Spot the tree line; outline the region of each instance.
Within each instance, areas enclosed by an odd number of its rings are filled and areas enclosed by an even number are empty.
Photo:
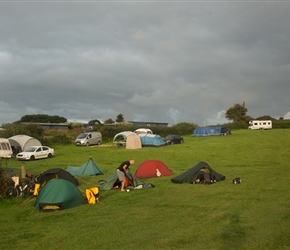
[[[0,137],[4,138],[8,138],[18,134],[24,134],[36,138],[46,145],[65,144],[73,143],[78,134],[79,134],[85,130],[82,123],[69,123],[65,117],[55,116],[51,116],[43,114],[38,114],[34,115],[25,115],[18,121],[8,124],[3,124],[2,126],[3,130],[0,130]],[[267,115],[262,116],[255,118],[253,118],[247,115],[248,111],[244,104],[235,104],[226,111],[225,116],[229,121],[229,123],[221,124],[212,124],[212,126],[221,125],[227,127],[232,130],[237,129],[247,129],[249,125],[249,120],[272,120],[273,128],[290,128],[290,121],[282,118],[278,119],[278,120]],[[109,118],[103,123],[96,119],[88,121],[88,125],[91,130],[101,132],[103,136],[103,140],[108,141],[112,140],[115,134],[124,131],[133,131],[139,128],[130,123],[125,121],[123,114],[118,114],[115,120]],[[150,127],[154,133],[164,137],[170,134],[188,135],[192,134],[198,125],[193,123],[181,122],[169,127]],[[69,124],[69,130],[65,131],[59,131],[44,129],[36,124],[38,123],[67,123]]]

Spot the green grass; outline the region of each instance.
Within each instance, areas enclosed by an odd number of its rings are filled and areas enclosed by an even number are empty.
[[[24,163],[28,173],[38,174],[49,168],[59,167],[65,169],[69,166],[81,166],[91,157],[104,172],[104,176],[78,178],[80,184],[79,188],[83,191],[88,187],[95,186],[99,180],[111,175],[122,161],[135,158],[135,165],[131,167],[133,173],[142,161],[149,159],[157,159],[162,161],[173,171],[173,176],[140,180],[154,184],[155,188],[135,190],[127,194],[116,190],[100,192],[101,203],[94,205],[84,205],[61,211],[46,213],[35,210],[33,206],[35,199],[0,199],[0,249],[124,249],[286,249],[290,249],[290,196],[289,192],[290,174],[290,129],[275,129],[267,131],[236,130],[230,136],[202,138],[185,137],[185,144],[157,148],[144,148],[137,150],[127,150],[123,148],[117,148],[109,144],[94,147],[54,146],[56,154],[55,158]],[[226,180],[213,185],[173,184],[169,179],[182,173],[198,163],[200,161],[205,161],[216,171],[226,176]],[[21,170],[21,162],[12,159],[7,165],[17,170]],[[243,180],[241,185],[233,185],[231,180],[238,176]]]

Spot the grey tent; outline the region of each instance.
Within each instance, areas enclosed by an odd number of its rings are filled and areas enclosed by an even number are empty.
[[[214,176],[216,181],[221,181],[225,180],[226,177],[213,170],[206,162],[199,162],[199,163],[187,171],[178,176],[175,177],[171,179],[172,182],[181,184],[184,183],[194,183],[198,175],[199,171],[203,169],[210,173]]]
[[[13,153],[17,153],[21,152],[25,150],[31,146],[40,146],[42,145],[40,141],[35,138],[25,135],[16,135],[7,139],[9,140],[12,149],[13,151]]]
[[[84,164],[80,167],[69,166],[67,169],[68,172],[75,176],[89,176],[98,175],[102,175],[104,174],[102,170],[97,166],[91,157],[90,158],[85,164]]]
[[[127,137],[132,134],[136,134],[134,132],[130,131],[124,131],[119,133],[118,133],[114,136],[113,141],[114,144],[119,147],[123,147],[126,146]]]
[[[142,148],[141,141],[140,137],[137,134],[133,133],[127,136],[126,143],[126,149],[138,149]]]

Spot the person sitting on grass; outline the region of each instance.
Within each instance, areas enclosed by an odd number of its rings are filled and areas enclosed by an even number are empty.
[[[130,166],[134,164],[134,160],[128,160],[130,161],[125,161],[121,163],[119,167],[118,167],[116,171],[117,173],[118,178],[121,183],[121,191],[125,191],[125,186],[126,178],[125,174],[128,174],[128,170]]]

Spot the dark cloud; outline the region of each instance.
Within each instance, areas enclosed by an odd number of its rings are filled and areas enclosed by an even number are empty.
[[[6,123],[18,120],[24,115],[41,113],[63,116],[70,121],[88,121],[96,118],[104,120],[111,118],[115,119],[119,113],[123,113],[126,120],[138,120],[167,122],[171,124],[185,121],[204,125],[225,122],[224,113],[227,109],[237,103],[246,103],[248,114],[254,117],[269,115],[276,118],[283,117],[290,118],[289,112],[290,46],[289,42],[290,34],[290,3],[284,2],[208,2],[121,2],[86,2],[52,1],[10,2],[0,2],[0,29],[1,33],[0,46],[0,123]]]

